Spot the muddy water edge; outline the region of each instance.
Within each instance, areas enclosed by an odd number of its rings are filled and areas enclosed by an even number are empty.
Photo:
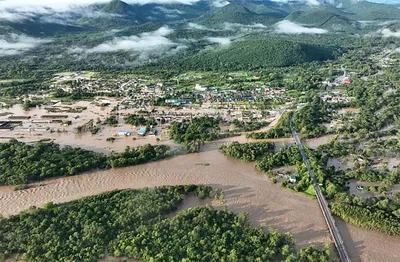
[[[252,164],[226,157],[217,150],[221,142],[206,145],[202,153],[178,156],[165,160],[137,166],[104,171],[92,172],[76,176],[53,179],[44,182],[34,184],[31,189],[20,191],[13,191],[11,187],[0,187],[0,214],[7,216],[18,213],[32,206],[41,206],[45,203],[51,201],[56,203],[65,202],[107,191],[118,189],[152,187],[163,185],[204,184],[223,189],[225,193],[225,205],[234,212],[248,212],[250,221],[253,226],[267,225],[283,232],[291,231],[299,248],[312,244],[320,247],[327,243],[331,242],[329,233],[318,205],[317,201],[289,192],[270,182],[266,176],[257,171]],[[337,219],[337,223],[353,261],[400,261],[399,237],[391,237],[375,232],[348,225]],[[209,163],[209,166],[197,165],[200,163]]]

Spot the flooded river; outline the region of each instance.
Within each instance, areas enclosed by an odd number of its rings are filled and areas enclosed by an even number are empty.
[[[178,156],[170,159],[138,166],[105,171],[92,172],[78,176],[54,179],[46,181],[44,187],[37,183],[33,188],[22,191],[12,191],[12,187],[0,187],[0,213],[6,216],[15,214],[32,206],[41,206],[48,201],[64,202],[116,189],[151,187],[163,185],[192,184],[205,184],[225,190],[226,206],[235,212],[245,211],[249,213],[250,222],[254,227],[263,224],[275,228],[282,232],[289,231],[294,235],[298,247],[302,247],[312,244],[320,246],[330,241],[330,236],[318,205],[317,201],[289,192],[270,182],[266,176],[256,171],[251,163],[247,163],[223,156],[218,150],[219,143],[213,143],[206,146],[203,153]],[[338,225],[353,261],[400,261],[399,237],[392,237],[347,225],[338,220]],[[199,163],[209,163],[209,166],[196,165]]]

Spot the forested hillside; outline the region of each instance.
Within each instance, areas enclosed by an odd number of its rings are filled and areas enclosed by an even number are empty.
[[[266,37],[249,37],[236,40],[230,44],[219,46],[217,45],[214,49],[201,51],[196,54],[187,57],[184,53],[163,59],[148,67],[163,68],[175,68],[183,70],[223,70],[227,71],[232,70],[241,70],[246,69],[251,70],[272,67],[280,67],[294,65],[312,61],[321,61],[335,57],[335,51],[328,47],[299,43],[280,38]]]
[[[219,27],[225,23],[233,23],[246,24],[244,25],[250,24],[254,24],[259,23],[265,25],[271,25],[281,20],[278,18],[283,16],[275,15],[257,14],[252,12],[246,8],[242,6],[235,4],[230,4],[223,7],[219,10],[209,16],[205,16],[197,20],[198,23],[208,26],[213,27]]]

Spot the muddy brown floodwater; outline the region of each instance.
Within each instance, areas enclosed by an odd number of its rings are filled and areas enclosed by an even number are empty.
[[[319,247],[326,243],[331,242],[329,233],[318,205],[317,201],[289,192],[270,182],[266,176],[255,170],[253,164],[230,158],[218,152],[219,142],[206,145],[203,153],[179,156],[169,159],[138,166],[105,171],[98,171],[72,177],[59,178],[45,181],[45,185],[34,184],[33,188],[21,191],[12,191],[12,187],[0,187],[0,213],[6,216],[15,214],[32,206],[41,206],[45,203],[51,201],[58,203],[69,201],[111,190],[118,189],[150,187],[165,185],[190,184],[204,184],[223,189],[225,193],[226,207],[235,212],[245,211],[249,213],[250,222],[254,227],[263,224],[275,228],[282,232],[290,231],[294,236],[298,248],[313,244]],[[347,225],[338,219],[338,225],[353,261],[400,261],[400,237],[393,237]],[[209,166],[196,165],[200,163],[209,163]]]

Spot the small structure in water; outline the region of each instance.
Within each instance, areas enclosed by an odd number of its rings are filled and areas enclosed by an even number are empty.
[[[118,131],[118,136],[131,136],[132,134],[132,132],[131,131],[127,131],[121,130],[122,131]]]
[[[143,127],[139,129],[138,134],[138,135],[142,136],[146,136],[145,135],[147,131],[147,128],[145,127]]]

